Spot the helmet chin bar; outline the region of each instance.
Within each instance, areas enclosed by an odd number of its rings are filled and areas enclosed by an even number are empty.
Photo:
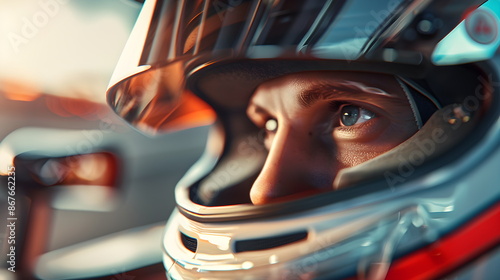
[[[367,275],[380,274],[383,266],[371,267],[371,263],[389,264],[402,238],[408,234],[412,235],[411,241],[403,245],[408,249],[420,242],[431,241],[436,237],[436,233],[425,228],[429,219],[424,217],[426,211],[415,205],[395,211],[390,208],[402,206],[393,205],[385,209],[359,208],[344,212],[329,212],[325,209],[299,215],[293,215],[280,219],[271,219],[245,223],[219,223],[199,224],[188,219],[178,213],[174,213],[169,223],[164,241],[166,252],[165,265],[173,279],[198,279],[204,277],[208,279],[232,279],[236,276],[246,275],[250,279],[298,279],[308,274],[313,278],[323,275],[338,277],[344,277],[358,270]],[[182,236],[187,236],[196,240],[196,245],[188,250]],[[169,267],[169,259],[177,260],[173,267]],[[243,245],[252,243],[253,247]],[[303,237],[293,239],[292,236]],[[259,228],[258,234],[254,228]]]

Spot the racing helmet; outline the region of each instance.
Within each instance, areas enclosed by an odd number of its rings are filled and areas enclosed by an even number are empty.
[[[107,95],[108,102],[117,114],[140,131],[151,134],[204,125],[211,125],[205,153],[176,186],[175,194],[177,205],[167,224],[163,242],[165,270],[170,279],[431,279],[461,272],[461,268],[477,266],[479,258],[485,280],[499,263],[500,225],[500,195],[498,167],[500,163],[500,105],[497,49],[500,44],[498,34],[500,3],[492,0],[380,0],[312,0],[212,0],[174,1],[146,0],[111,80]],[[262,83],[288,75],[319,72],[338,73],[374,73],[393,76],[406,94],[419,131],[393,149],[358,165],[340,170],[335,178],[335,191],[261,205],[252,204],[248,194],[266,159],[267,150],[263,145],[263,132],[248,119],[246,110],[254,92]]]

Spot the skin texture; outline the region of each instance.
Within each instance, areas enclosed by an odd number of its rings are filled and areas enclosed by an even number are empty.
[[[380,74],[348,72],[307,72],[284,76],[261,84],[254,93],[247,109],[247,115],[257,126],[266,130],[265,145],[269,152],[264,167],[249,192],[253,204],[259,205],[286,200],[294,199],[335,189],[334,181],[339,170],[357,165],[386,152],[400,144],[414,134],[418,129],[412,109],[402,88],[394,76]],[[346,125],[341,116],[350,108],[358,108],[360,118],[353,125]]]

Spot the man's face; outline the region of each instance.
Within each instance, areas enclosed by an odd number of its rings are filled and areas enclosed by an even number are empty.
[[[415,117],[403,88],[393,76],[367,73],[333,72],[310,72],[289,75],[261,84],[255,92],[247,109],[248,116],[257,126],[266,130],[265,145],[269,152],[264,167],[251,188],[250,195],[253,204],[263,204],[292,199],[336,189],[334,182],[336,175],[341,169],[355,166],[386,152],[403,142],[418,130]]]

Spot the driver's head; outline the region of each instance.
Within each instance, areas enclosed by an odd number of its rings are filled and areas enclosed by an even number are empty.
[[[254,124],[265,131],[264,143],[268,153],[264,166],[251,188],[250,195],[253,204],[262,204],[279,201],[336,189],[335,178],[339,170],[357,165],[384,153],[406,140],[419,129],[417,113],[410,103],[411,98],[405,85],[396,76],[370,73],[330,72],[304,72],[284,76],[262,83],[255,91],[247,107],[247,115]]]
[[[382,176],[374,171],[397,168],[398,161],[381,160],[368,171],[352,175],[349,182],[339,179],[344,171],[368,162],[392,150],[413,136],[440,107],[462,102],[466,96],[480,87],[485,74],[477,65],[447,66],[464,61],[462,56],[448,63],[443,55],[430,52],[460,21],[472,3],[441,7],[433,2],[427,9],[450,14],[442,19],[433,18],[428,11],[411,15],[407,11],[423,4],[417,1],[368,1],[354,0],[336,3],[329,1],[204,1],[184,2],[151,0],[146,2],[113,79],[114,85],[109,89],[108,100],[120,116],[142,130],[157,132],[166,129],[214,123],[205,159],[211,157],[210,167],[199,174],[188,193],[190,201],[207,206],[215,206],[251,203],[257,205],[288,201],[328,191],[349,188],[354,175],[361,181],[372,181]],[[249,160],[237,150],[242,141],[257,133],[266,150],[261,156],[262,162]],[[378,10],[376,23],[369,19]]]
[[[498,97],[495,93],[498,66],[492,60],[500,42],[497,22],[500,6],[492,0],[478,9],[484,0],[429,1],[407,0],[369,0],[188,1],[147,0],[113,77],[107,100],[120,116],[140,130],[157,133],[169,130],[210,124],[206,151],[175,187],[177,207],[167,225],[164,241],[164,262],[171,279],[341,279],[345,278],[384,279],[392,261],[448,234],[485,209],[500,193],[495,185],[499,176],[487,170],[497,170],[498,161],[486,159],[489,155],[500,157],[498,146]],[[432,275],[419,274],[420,261],[411,262],[411,274],[397,274],[397,279],[442,278],[442,268]],[[452,270],[462,264],[457,263],[445,269]]]

